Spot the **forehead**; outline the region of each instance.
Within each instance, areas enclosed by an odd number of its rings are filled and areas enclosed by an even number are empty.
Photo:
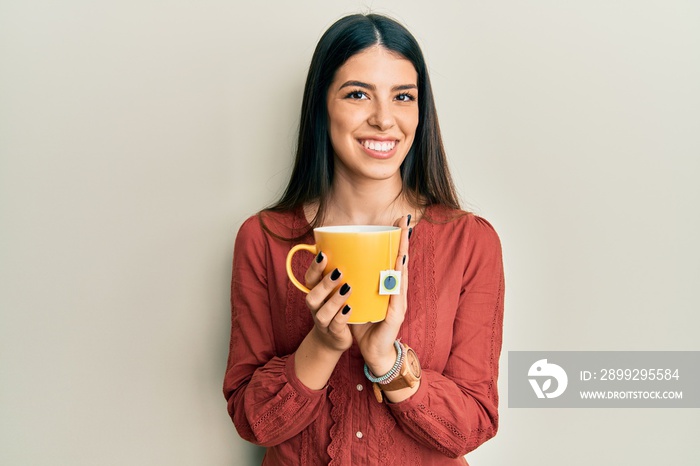
[[[391,85],[404,84],[412,84],[417,85],[417,72],[411,62],[402,56],[381,46],[377,45],[364,50],[350,57],[337,71],[334,78],[334,85],[340,85],[347,80],[358,80],[376,85],[387,84]]]

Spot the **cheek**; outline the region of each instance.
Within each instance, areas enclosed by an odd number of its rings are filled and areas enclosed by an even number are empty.
[[[330,122],[329,129],[329,135],[331,144],[333,151],[337,155],[341,155],[347,153],[349,144],[348,141],[348,131],[344,126],[342,122],[335,120]]]
[[[331,110],[329,118],[329,129],[331,138],[340,139],[348,136],[348,133],[352,131],[355,126],[355,115],[352,113],[336,107]]]
[[[334,147],[343,146],[344,142],[347,137],[348,133],[347,129],[343,122],[336,119],[331,121],[329,127],[329,135],[332,143]]]
[[[405,114],[401,121],[401,127],[403,132],[407,137],[412,138],[414,137],[419,122],[418,111]]]

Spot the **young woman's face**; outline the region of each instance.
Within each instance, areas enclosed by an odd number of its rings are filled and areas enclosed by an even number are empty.
[[[367,179],[380,180],[400,176],[399,169],[413,142],[419,118],[418,103],[417,72],[410,61],[380,46],[374,46],[351,57],[338,69],[329,89],[327,98],[330,137],[334,151],[336,175],[347,176],[356,179]]]

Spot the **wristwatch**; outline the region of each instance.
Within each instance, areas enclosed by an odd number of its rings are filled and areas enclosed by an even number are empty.
[[[382,391],[394,391],[406,388],[412,388],[420,381],[421,375],[421,367],[417,356],[414,350],[406,345],[402,344],[402,348],[405,353],[405,357],[397,377],[387,384],[382,384],[374,383],[373,388],[375,396],[380,404],[383,400]]]

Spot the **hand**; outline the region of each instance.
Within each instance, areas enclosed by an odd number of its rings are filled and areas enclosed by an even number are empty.
[[[400,294],[390,296],[389,304],[386,319],[378,323],[356,324],[350,326],[350,331],[357,342],[364,359],[371,371],[377,375],[382,375],[388,372],[395,363],[397,355],[394,343],[404,319],[407,307],[408,270],[409,218],[405,216],[397,220],[393,225],[401,227],[402,231],[398,255],[395,265],[395,270],[401,272],[401,287]]]
[[[315,325],[311,331],[316,341],[326,348],[338,352],[343,352],[352,346],[352,335],[347,323],[351,310],[344,304],[352,292],[348,284],[344,284],[333,294],[333,290],[342,282],[342,272],[336,269],[324,277],[323,272],[327,264],[327,258],[321,251],[307,271],[305,275],[306,286],[311,290],[306,297],[306,303],[311,311]]]

